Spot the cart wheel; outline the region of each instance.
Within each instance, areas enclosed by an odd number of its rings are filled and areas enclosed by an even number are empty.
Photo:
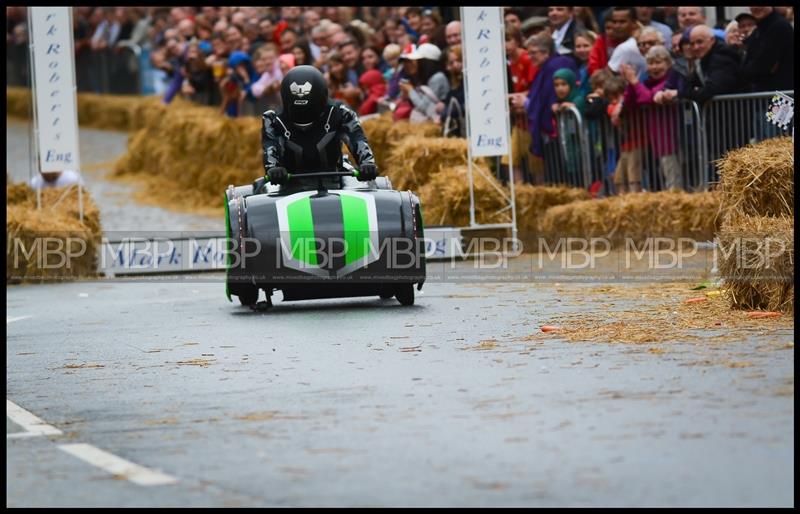
[[[409,306],[414,304],[414,293],[413,284],[402,284],[398,286],[395,291],[395,296],[402,305]]]
[[[394,288],[393,288],[388,284],[383,284],[379,293],[379,297],[384,300],[391,299],[394,295]]]
[[[240,286],[240,291],[238,295],[239,300],[242,306],[251,306],[256,304],[258,300],[259,294],[259,289],[254,286]]]

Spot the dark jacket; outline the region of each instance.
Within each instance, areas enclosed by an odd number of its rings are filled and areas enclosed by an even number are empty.
[[[568,68],[574,72],[578,72],[574,59],[569,56],[552,56],[547,59],[538,72],[528,94],[526,111],[528,119],[528,128],[532,137],[531,152],[538,157],[543,155],[543,133],[550,135],[555,134],[555,119],[552,109],[552,105],[557,99],[553,84],[553,75],[559,68]]]
[[[715,39],[714,45],[704,57],[699,62],[703,77],[702,79],[697,69],[691,72],[684,87],[679,90],[679,97],[695,101],[699,104],[703,104],[712,97],[718,95],[742,92],[744,88],[739,73],[740,64],[738,53],[733,49]]]
[[[793,28],[789,22],[774,11],[757,23],[757,27],[745,41],[745,52],[741,70],[743,78],[751,91],[763,91],[790,90],[794,89],[793,80],[794,45]]]
[[[265,172],[274,167],[284,167],[291,173],[339,171],[343,169],[341,146],[342,140],[346,143],[350,152],[356,160],[359,167],[365,163],[375,164],[374,157],[356,113],[342,102],[329,100],[321,118],[316,121],[308,130],[302,130],[281,118],[282,112],[277,113],[271,110],[264,112],[262,116],[262,138],[263,160]]]

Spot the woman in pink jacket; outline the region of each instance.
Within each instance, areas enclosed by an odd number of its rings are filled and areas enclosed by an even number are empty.
[[[642,110],[647,130],[645,131],[655,158],[659,159],[665,189],[681,189],[683,185],[682,174],[678,158],[676,141],[678,126],[677,105],[657,106],[654,100],[657,93],[663,90],[668,77],[672,72],[672,59],[668,50],[664,46],[658,45],[651,48],[646,55],[648,78],[643,82],[639,82],[635,68],[622,64],[621,71],[628,83],[623,102],[627,106],[651,106]]]

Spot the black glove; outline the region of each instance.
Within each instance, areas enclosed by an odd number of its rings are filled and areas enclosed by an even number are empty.
[[[267,175],[271,184],[275,185],[282,184],[288,179],[289,174],[286,168],[280,167],[273,167],[268,171]]]
[[[374,180],[377,176],[378,170],[376,165],[371,163],[366,163],[361,166],[358,176],[358,181],[365,181]]]

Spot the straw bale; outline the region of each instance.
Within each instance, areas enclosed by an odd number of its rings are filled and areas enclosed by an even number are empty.
[[[468,164],[467,144],[465,139],[449,138],[433,138],[421,136],[408,136],[393,147],[389,154],[387,164],[382,173],[389,176],[394,187],[399,190],[409,189],[414,190],[418,189],[446,168]],[[486,168],[485,161],[478,160],[478,164]]]
[[[542,236],[553,241],[561,237],[598,237],[607,238],[611,244],[624,243],[627,237],[638,243],[650,237],[662,237],[673,238],[688,237],[700,241],[713,239],[719,225],[717,214],[721,197],[715,192],[688,193],[684,192],[665,191],[652,193],[636,193],[595,200],[578,201],[549,208],[545,213],[539,227]]]
[[[418,190],[422,206],[425,224],[432,226],[441,225],[466,226],[470,223],[469,213],[470,199],[468,177],[468,169],[466,165],[444,167],[432,176],[428,182]],[[508,190],[500,184],[488,169],[475,165],[473,169],[476,218],[477,223],[503,223],[510,222],[510,211],[496,212],[507,205]]]
[[[406,120],[394,121],[391,112],[387,112],[376,117],[363,121],[362,126],[375,156],[376,163],[381,171],[387,170],[387,158],[392,148],[406,137],[413,135],[425,137],[434,137],[441,136],[442,130],[437,124],[431,122],[417,123],[411,123]]]
[[[102,235],[98,208],[87,191],[83,193],[84,211],[83,223],[79,219],[79,210],[76,190],[65,191],[66,188],[44,189],[41,195],[41,209],[36,209],[36,192],[23,183],[6,185],[9,201],[7,205],[7,282],[50,280],[95,276],[97,252]],[[81,249],[76,239],[85,241],[85,251],[79,255],[69,257],[65,265],[60,265],[62,257],[55,252],[60,244],[63,249],[72,244],[71,251],[76,252]],[[44,253],[42,246],[35,246],[36,238],[50,238],[47,248],[50,252]]]
[[[775,311],[793,312],[794,296],[794,261],[794,224],[793,217],[750,216],[741,214],[730,215],[723,225],[717,237],[718,247],[717,257],[720,274],[724,280],[732,308],[741,309],[763,309]]]
[[[723,196],[721,207],[723,215],[732,214],[739,214],[751,216],[793,216],[794,184],[794,150],[792,138],[787,137],[778,137],[728,152],[723,158],[717,161],[720,177],[719,189]]]
[[[548,208],[590,198],[589,194],[585,189],[559,186],[536,186],[529,184],[515,184],[516,210],[517,227],[520,235],[530,235],[538,232],[538,227],[542,217]]]

